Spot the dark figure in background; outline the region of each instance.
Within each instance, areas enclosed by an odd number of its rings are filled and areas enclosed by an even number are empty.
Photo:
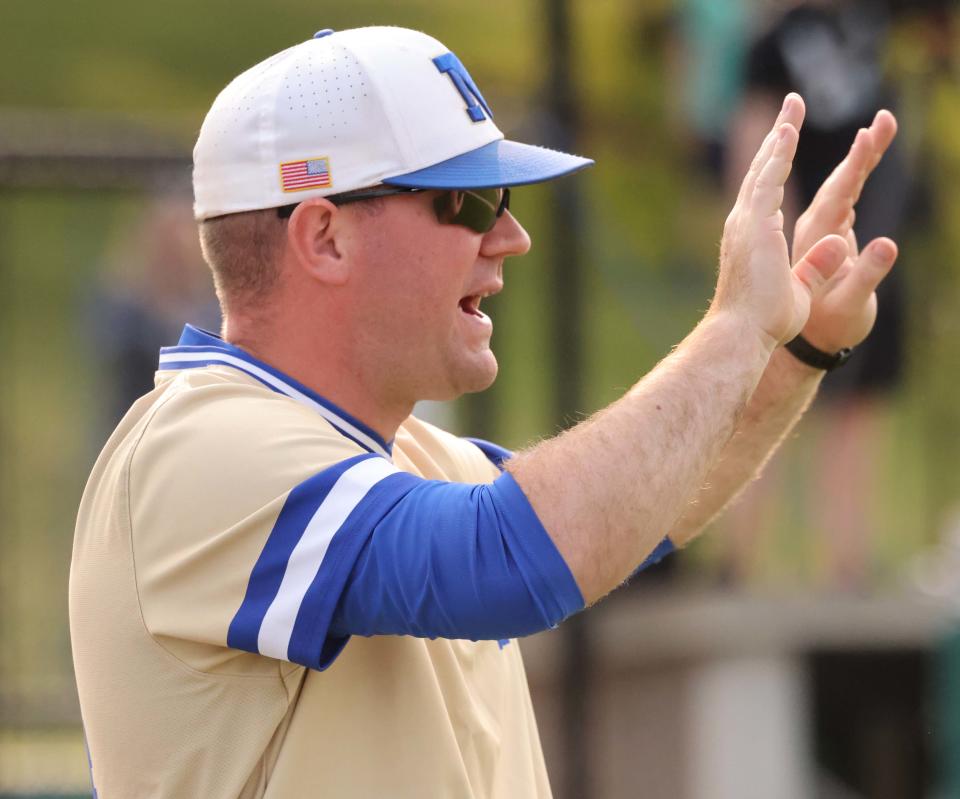
[[[161,196],[151,200],[128,236],[115,243],[90,305],[91,324],[97,349],[95,358],[112,384],[102,422],[107,431],[112,429],[135,400],[153,387],[157,352],[160,346],[178,336],[184,317],[197,318],[201,326],[214,330],[220,327],[220,315],[215,296],[206,278],[189,196]]]
[[[747,57],[743,102],[732,126],[730,174],[739,174],[778,108],[783,92],[798,91],[808,103],[808,119],[797,153],[791,182],[794,194],[785,198],[784,211],[788,219],[811,202],[819,186],[846,152],[860,128],[868,128],[878,108],[896,108],[895,92],[884,76],[882,63],[890,19],[884,4],[876,2],[810,0],[792,5],[752,46]],[[879,319],[869,337],[858,347],[848,365],[825,377],[820,407],[823,432],[813,484],[819,517],[812,520],[823,534],[826,563],[821,565],[825,581],[836,588],[861,588],[869,579],[871,524],[868,514],[874,482],[875,448],[883,401],[901,380],[904,356],[904,291],[901,271],[883,283],[878,293]],[[909,205],[911,183],[901,146],[896,141],[863,190],[853,227],[858,242],[864,243],[880,235],[898,236]],[[756,525],[744,520],[734,535],[733,572],[749,572],[744,562],[755,550]]]

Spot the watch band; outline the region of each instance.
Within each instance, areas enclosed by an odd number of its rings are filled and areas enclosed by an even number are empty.
[[[824,370],[829,372],[846,363],[852,355],[852,348],[843,348],[834,354],[827,353],[815,347],[800,335],[799,335],[784,345],[787,350],[800,361],[812,367]]]

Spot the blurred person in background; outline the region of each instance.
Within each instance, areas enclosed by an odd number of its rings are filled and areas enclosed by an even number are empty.
[[[708,175],[720,182],[724,176],[725,155],[729,137],[729,125],[742,90],[742,72],[750,37],[750,26],[748,20],[749,0],[730,0],[724,4],[709,0],[681,0],[675,20],[679,49],[672,50],[670,70],[680,91],[680,109],[686,132],[690,137],[694,157]]]
[[[784,206],[788,220],[811,202],[819,187],[862,128],[868,128],[878,108],[896,108],[896,92],[886,77],[883,64],[889,25],[889,10],[883,2],[803,0],[786,3],[783,11],[752,45],[746,58],[743,96],[730,128],[728,184],[733,191],[735,175],[742,173],[785,91],[797,91],[808,101],[808,115]],[[873,331],[844,368],[826,377],[817,411],[821,429],[809,490],[816,500],[806,505],[815,509],[811,522],[821,534],[819,577],[834,589],[859,589],[869,581],[871,566],[871,509],[877,488],[878,451],[884,407],[903,374],[905,301],[902,270],[896,270],[877,292],[881,311]],[[896,237],[903,226],[913,186],[902,148],[896,140],[864,189],[857,207],[853,231],[858,242],[869,241],[881,235]],[[765,507],[783,480],[781,469],[770,470],[732,515],[727,566],[734,581],[751,577]]]
[[[196,319],[204,328],[217,329],[220,323],[219,306],[207,276],[193,218],[190,195],[166,194],[150,198],[140,217],[114,245],[89,302],[88,323],[95,349],[95,361],[100,363],[110,392],[101,424],[106,431],[111,430],[135,400],[153,388],[157,351],[167,342],[178,337],[184,318]]]

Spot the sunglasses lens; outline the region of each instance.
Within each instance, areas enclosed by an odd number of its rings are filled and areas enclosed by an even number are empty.
[[[507,206],[502,202],[506,190],[498,189],[475,189],[470,191],[462,190],[443,191],[435,200],[435,208],[438,218],[442,223],[462,225],[478,233],[486,233],[493,228],[498,217]]]

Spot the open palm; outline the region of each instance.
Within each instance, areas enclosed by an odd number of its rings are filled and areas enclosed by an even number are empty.
[[[866,180],[881,159],[897,132],[896,120],[890,112],[882,110],[875,117],[870,127],[859,131],[846,157],[821,186],[810,206],[796,221],[793,245],[793,261],[798,264],[815,244],[828,235],[840,235],[847,241],[848,255],[838,270],[812,297],[809,319],[803,329],[803,335],[815,346],[829,353],[859,344],[871,330],[877,314],[876,288],[892,267],[897,255],[896,243],[886,238],[877,238],[860,251],[853,231],[855,208]]]
[[[806,325],[811,309],[811,300],[845,260],[849,248],[845,239],[830,229],[816,239],[792,268],[783,226],[782,206],[785,184],[791,170],[805,111],[802,99],[797,94],[789,94],[774,125],[762,144],[742,184],[735,204],[726,221],[721,249],[721,265],[712,310],[732,310],[745,315],[774,346],[793,338]],[[811,237],[816,229],[811,226]]]

